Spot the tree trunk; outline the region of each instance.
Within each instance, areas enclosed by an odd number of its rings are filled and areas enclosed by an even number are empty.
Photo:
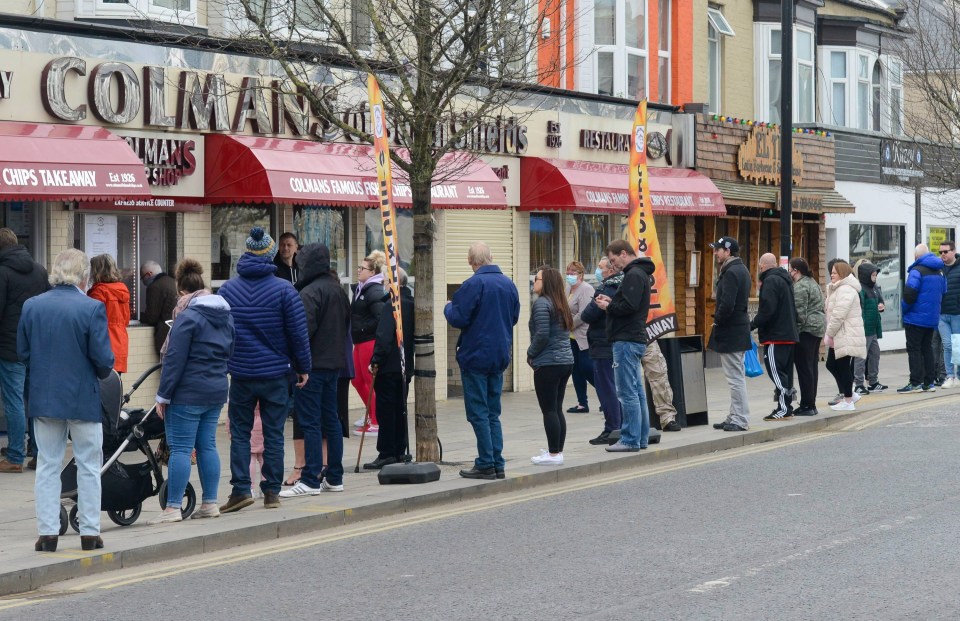
[[[440,455],[437,432],[436,409],[436,372],[434,322],[434,250],[435,226],[431,201],[431,186],[432,170],[426,181],[411,177],[411,189],[414,218],[415,325],[415,415],[416,459],[420,462],[439,461]]]

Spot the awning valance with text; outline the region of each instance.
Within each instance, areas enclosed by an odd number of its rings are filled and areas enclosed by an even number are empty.
[[[231,203],[279,203],[363,207],[378,206],[378,186],[372,147],[368,145],[322,143],[288,139],[218,135],[207,135],[206,139],[206,200],[214,204]],[[485,162],[467,153],[451,153],[441,159],[432,189],[432,206],[439,208],[506,208],[506,197],[500,180]],[[401,169],[393,166],[393,185],[395,206],[402,208],[413,205],[410,187]]]

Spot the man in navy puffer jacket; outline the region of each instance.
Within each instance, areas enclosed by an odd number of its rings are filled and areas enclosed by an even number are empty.
[[[909,267],[901,304],[902,315],[906,338],[910,378],[909,383],[897,392],[936,391],[934,383],[936,371],[932,343],[933,333],[939,323],[941,305],[946,289],[946,281],[941,272],[944,266],[943,261],[931,252],[925,244],[920,244],[915,249],[915,262]]]
[[[284,424],[287,415],[288,377],[292,369],[297,375],[299,388],[306,384],[312,363],[304,307],[299,294],[291,283],[276,277],[276,267],[273,261],[277,248],[273,239],[260,227],[254,227],[246,241],[246,251],[237,264],[238,277],[228,280],[218,292],[230,305],[236,331],[234,352],[228,364],[230,375],[229,410],[231,441],[230,455],[232,494],[220,509],[222,513],[237,511],[253,503],[250,475],[250,440],[255,408],[259,404],[264,439],[263,472],[265,479],[261,484],[265,508],[279,508],[279,493],[283,474]]]

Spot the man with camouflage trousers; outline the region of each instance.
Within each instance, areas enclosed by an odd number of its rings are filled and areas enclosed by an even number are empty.
[[[661,430],[671,432],[678,432],[682,429],[676,421],[677,412],[673,402],[673,392],[669,383],[667,367],[665,359],[656,340],[650,342],[641,358],[641,364],[645,378],[650,386],[654,403],[654,408],[660,419]]]

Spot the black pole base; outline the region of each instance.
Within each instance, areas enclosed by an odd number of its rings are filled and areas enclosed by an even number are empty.
[[[392,464],[385,466],[378,471],[378,480],[381,485],[398,484],[420,484],[438,481],[440,477],[440,468],[435,463],[429,462],[424,463],[414,462]]]

